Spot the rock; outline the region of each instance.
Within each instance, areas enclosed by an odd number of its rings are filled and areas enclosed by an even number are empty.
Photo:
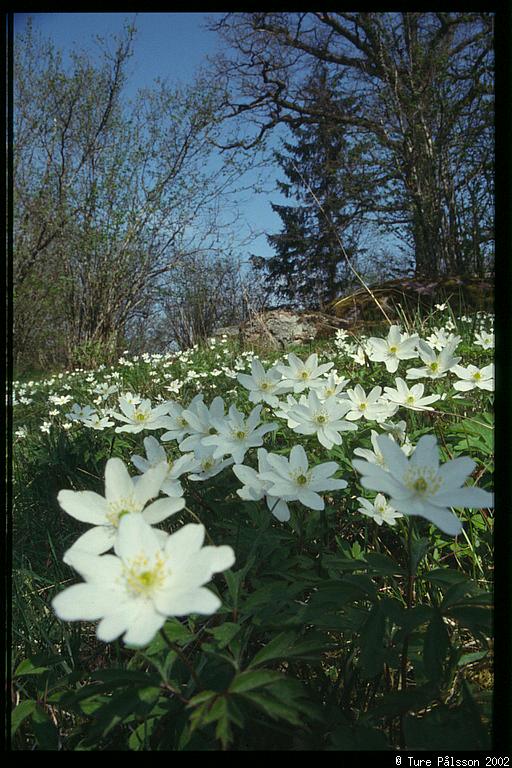
[[[427,281],[414,278],[407,278],[390,281],[371,287],[372,292],[391,320],[400,320],[400,313],[404,311],[410,315],[420,309],[427,312],[433,309],[436,303],[448,303],[456,315],[469,314],[479,311],[493,311],[494,289],[493,283],[489,279],[454,276]],[[349,323],[351,327],[362,322],[382,322],[385,317],[368,291],[362,288],[354,293],[333,302],[329,308],[335,315]]]
[[[283,309],[275,309],[256,315],[241,325],[240,332],[245,344],[268,346],[274,349],[286,349],[289,345],[304,343],[333,336],[338,329],[347,327],[349,323],[336,317],[317,312],[299,312]]]

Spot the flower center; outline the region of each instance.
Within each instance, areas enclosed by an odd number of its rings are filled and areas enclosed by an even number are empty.
[[[321,413],[316,415],[316,422],[319,424],[325,424],[327,421],[327,417],[325,414]]]
[[[428,486],[428,485],[425,479],[421,477],[417,479],[417,480],[413,482],[413,486],[416,491],[421,494],[425,492]]]
[[[433,467],[409,467],[404,477],[404,484],[418,496],[423,497],[427,495],[431,495],[436,494],[443,482]]]
[[[398,349],[396,346],[392,346],[389,348],[389,352],[392,354],[396,354],[396,353]]]
[[[150,596],[154,591],[162,586],[166,577],[165,564],[160,554],[158,554],[154,562],[150,563],[148,559],[145,555],[141,554],[129,562],[125,567],[123,573],[128,591],[134,596]]]
[[[214,461],[210,458],[211,459],[206,459],[201,462],[202,469],[203,471],[207,471],[211,469],[214,465]]]
[[[179,417],[177,421],[178,421],[179,426],[180,426],[183,428],[188,426],[188,421],[183,417]]]
[[[307,380],[309,377],[309,373],[307,370],[303,370],[300,375],[300,378],[304,380]]]
[[[264,391],[268,390],[270,385],[269,384],[268,382],[264,381],[260,383],[260,389]]]
[[[367,403],[363,402],[364,403],[360,403],[358,407],[360,411],[365,411],[367,407]]]
[[[134,417],[136,421],[142,422],[147,420],[149,415],[145,412],[137,411],[136,409]]]
[[[437,372],[439,369],[439,364],[437,361],[433,361],[435,362],[430,363],[429,367],[432,372]]]
[[[236,431],[233,434],[234,437],[239,440],[243,440],[246,438],[247,432],[241,429]]]
[[[136,503],[132,497],[128,498],[122,498],[108,503],[108,510],[106,514],[107,518],[112,525],[117,528],[120,520],[124,515],[136,512],[140,512],[140,506]]]
[[[481,373],[478,371],[473,374],[473,379],[477,381],[479,381],[481,378]]]
[[[413,395],[408,395],[407,399],[406,397],[406,402],[410,404],[414,403],[415,399]]]
[[[307,484],[308,480],[307,476],[303,474],[301,474],[297,476],[296,479],[297,484],[303,486]]]

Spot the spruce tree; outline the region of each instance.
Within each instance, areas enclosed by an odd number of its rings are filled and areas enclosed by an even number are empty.
[[[290,127],[293,141],[283,142],[283,151],[275,152],[275,159],[283,170],[287,180],[278,182],[278,187],[285,197],[295,201],[292,205],[271,205],[282,221],[282,232],[266,236],[269,242],[274,247],[276,254],[264,262],[260,261],[266,272],[266,278],[277,296],[296,306],[324,308],[344,290],[351,280],[352,274],[346,258],[352,260],[363,252],[361,246],[362,217],[369,207],[368,200],[371,189],[371,171],[366,169],[365,145],[359,140],[355,141],[348,131],[344,133],[335,122],[324,121],[319,123],[303,123]],[[312,107],[325,110],[326,101],[336,102],[336,84],[329,81],[327,69],[323,67],[308,84]],[[343,105],[337,102],[336,109],[342,109]]]

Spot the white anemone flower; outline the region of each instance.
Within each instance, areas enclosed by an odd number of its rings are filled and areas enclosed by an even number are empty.
[[[384,522],[392,526],[396,525],[396,519],[403,517],[402,513],[396,511],[388,502],[383,495],[379,493],[372,502],[363,497],[358,497],[358,501],[362,504],[358,511],[363,514],[372,518],[380,527]]]
[[[430,404],[439,400],[441,396],[436,394],[423,397],[424,389],[424,384],[420,383],[413,385],[410,389],[402,378],[399,377],[395,379],[396,389],[385,387],[386,396],[389,401],[397,405],[416,411],[432,411]]]
[[[222,397],[218,396],[214,398],[209,408],[201,399],[194,399],[189,407],[183,410],[182,417],[187,421],[189,435],[180,442],[179,447],[180,451],[184,452],[189,451],[195,451],[202,443],[203,438],[207,437],[213,434],[217,434],[217,430],[213,423],[214,420],[223,420],[225,416],[225,404]]]
[[[168,617],[195,614],[211,615],[222,605],[220,599],[204,586],[214,574],[230,568],[236,559],[230,546],[203,546],[205,531],[203,525],[189,524],[169,536],[163,544],[142,517],[129,515],[121,520],[116,555],[95,555],[79,551],[69,552],[65,561],[84,578],[84,583],[72,585],[56,596],[51,605],[59,619],[67,621],[99,621],[96,634],[100,641],[111,642],[122,635],[125,643],[141,647],[149,644]]]
[[[369,420],[381,421],[391,417],[396,412],[397,408],[390,408],[388,402],[381,400],[382,390],[381,386],[375,386],[367,395],[361,385],[357,384],[353,389],[348,389],[347,393],[350,403],[350,407],[346,415],[346,419],[350,421],[355,421],[363,417]]]
[[[121,396],[118,403],[122,413],[112,412],[112,416],[118,420],[124,422],[123,426],[119,426],[115,428],[116,433],[127,432],[134,433],[138,433],[144,430],[151,430],[169,427],[169,422],[167,415],[169,408],[169,402],[165,402],[152,409],[150,399],[145,399],[136,405],[127,401]]]
[[[282,393],[287,389],[281,382],[281,375],[277,368],[273,367],[266,372],[259,358],[254,357],[251,362],[251,375],[243,373],[238,373],[237,378],[244,388],[249,389],[249,400],[254,403],[264,402],[274,408],[279,406],[279,402],[277,395]]]
[[[346,488],[347,484],[344,480],[331,477],[340,468],[336,462],[326,462],[309,469],[307,456],[302,446],[296,444],[290,452],[289,459],[276,454],[268,453],[266,459],[272,469],[260,473],[261,478],[269,483],[268,491],[273,497],[280,498],[287,502],[297,500],[305,506],[315,510],[323,510],[325,506],[319,492],[331,491]]]
[[[55,405],[64,405],[68,403],[73,399],[71,395],[49,395],[48,400]]]
[[[481,332],[476,332],[474,338],[474,343],[484,349],[493,349],[495,345],[494,337],[494,333],[490,332],[483,331]]]
[[[358,347],[348,349],[346,350],[349,357],[360,366],[367,366],[367,357],[365,353],[364,347],[361,345],[356,346]]]
[[[175,461],[169,459],[165,450],[158,440],[152,436],[149,436],[144,439],[144,443],[147,459],[136,455],[131,456],[131,460],[134,465],[141,473],[146,473],[151,467],[155,467],[163,461],[167,462],[168,472],[161,486],[161,491],[165,494],[172,497],[179,497],[183,495],[183,489],[178,478],[187,473],[195,471],[198,467],[198,463],[193,453],[187,453],[180,457]],[[134,476],[133,481],[137,482],[138,478]],[[182,500],[182,509],[185,503],[184,500]]]
[[[336,372],[331,371],[327,379],[323,382],[322,386],[315,389],[315,391],[321,400],[326,400],[335,397],[341,393],[349,382],[349,380],[339,376]]]
[[[461,357],[455,357],[453,353],[458,343],[458,337],[453,341],[448,343],[446,347],[438,354],[428,343],[421,339],[418,343],[418,353],[425,365],[420,368],[409,369],[406,374],[407,379],[431,378],[436,379],[444,377],[460,361]]]
[[[148,524],[156,525],[184,507],[173,498],[158,499],[147,506],[148,502],[158,496],[163,482],[168,472],[168,465],[165,461],[151,468],[135,481],[129,474],[125,465],[120,458],[112,458],[107,461],[105,472],[105,497],[91,491],[80,491],[60,490],[57,500],[64,511],[78,520],[93,525],[73,544],[72,549],[80,549],[96,554],[101,554],[107,551],[115,544],[120,520],[127,514],[142,515]]]
[[[365,488],[382,492],[389,496],[393,507],[405,515],[420,516],[428,520],[449,535],[458,535],[463,528],[459,518],[448,508],[453,507],[487,508],[493,506],[493,498],[491,493],[476,487],[461,487],[476,465],[469,457],[459,457],[439,466],[439,454],[436,438],[431,435],[425,435],[420,438],[411,457],[408,460],[397,444],[386,435],[381,435],[376,439],[387,466],[387,471],[373,463],[354,459],[352,463],[356,470],[362,474],[361,483]]]
[[[300,404],[305,406],[307,403],[306,395],[300,395],[298,401],[293,395],[289,394],[286,397],[286,401],[279,401],[279,407],[274,410],[274,415],[279,418],[287,421],[288,427],[292,428],[298,423],[288,415],[293,408]]]
[[[351,403],[346,400],[337,399],[332,397],[324,401],[320,400],[315,390],[310,390],[306,404],[299,404],[288,411],[288,421],[294,423],[293,430],[298,433],[308,435],[316,434],[319,441],[325,448],[330,449],[335,445],[342,444],[341,432],[357,430],[357,426],[349,421],[342,418],[351,407]]]
[[[399,326],[393,324],[389,330],[388,335],[386,339],[370,337],[367,342],[367,350],[369,359],[378,362],[384,362],[388,371],[392,373],[396,372],[400,360],[404,360],[413,358],[417,356],[416,349],[419,338],[417,335],[402,334]]]
[[[289,365],[279,364],[275,366],[276,370],[282,374],[283,378],[282,385],[295,393],[301,393],[307,388],[311,388],[320,387],[324,385],[323,375],[333,367],[334,363],[330,362],[322,365],[318,365],[318,355],[314,353],[304,362],[293,353],[288,353],[287,358]]]
[[[173,440],[182,441],[187,434],[191,431],[189,423],[187,419],[184,415],[185,407],[174,401],[168,402],[167,431],[161,435],[161,440],[166,442]],[[200,393],[193,398],[188,407],[188,410],[193,410],[198,402],[203,402],[203,395]]]
[[[236,463],[242,464],[245,453],[251,448],[263,446],[263,435],[278,428],[275,422],[260,424],[260,416],[263,405],[259,405],[255,407],[247,418],[237,409],[235,405],[231,405],[227,417],[221,419],[211,418],[212,426],[217,429],[218,434],[203,438],[201,442],[205,446],[216,446],[212,457],[220,458],[226,455],[231,455]]]
[[[84,426],[100,431],[104,430],[105,428],[113,426],[115,422],[110,420],[108,413],[104,412],[103,414],[94,412],[91,416],[87,418],[83,417],[81,420]]]
[[[74,421],[88,419],[92,418],[96,414],[96,410],[89,406],[90,405],[82,406],[77,403],[74,403],[72,407],[71,412],[65,414],[67,419]]]
[[[385,458],[380,449],[378,441],[379,434],[375,430],[371,430],[371,434],[370,436],[373,449],[357,448],[354,449],[354,454],[361,457],[367,461],[383,468],[384,469],[388,469]],[[405,442],[405,436],[400,447],[406,457],[412,452],[413,448],[410,443]],[[394,441],[396,440],[396,433],[387,426],[383,424],[382,427],[387,429],[389,437]]]
[[[461,340],[460,336],[456,336],[452,333],[447,334],[445,329],[441,328],[436,328],[432,334],[426,339],[432,347],[438,351],[442,351],[448,344],[456,342],[458,344]]]
[[[455,366],[451,371],[460,379],[452,385],[457,391],[469,391],[476,388],[489,391],[494,391],[494,363],[482,368],[479,368],[473,365],[469,365],[465,368],[459,365]]]
[[[406,456],[408,456],[413,452],[414,448],[409,439],[406,433],[406,422],[402,420],[398,422],[386,422],[379,424],[382,429],[399,444]]]
[[[187,478],[192,481],[203,481],[212,478],[234,463],[233,457],[223,458],[218,458],[214,457],[216,447],[209,447],[201,445],[195,450],[194,455],[196,462],[196,466],[191,474]]]
[[[283,500],[268,493],[270,483],[262,477],[262,473],[267,472],[271,472],[272,468],[267,459],[268,454],[265,448],[258,448],[258,472],[252,468],[242,464],[237,464],[233,466],[233,471],[236,476],[244,484],[242,488],[237,490],[237,493],[242,499],[252,501],[258,501],[264,498],[269,509],[274,516],[281,522],[287,522],[290,518],[290,511],[287,503]]]

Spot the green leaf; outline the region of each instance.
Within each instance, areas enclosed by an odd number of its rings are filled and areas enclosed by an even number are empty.
[[[386,694],[379,703],[368,713],[374,718],[395,716],[403,713],[422,709],[430,704],[434,700],[438,694],[438,689],[430,683],[413,689]]]
[[[24,720],[35,711],[36,701],[29,699],[21,702],[14,709],[11,716],[11,738],[12,738]]]
[[[235,676],[229,687],[229,693],[242,693],[269,685],[283,679],[283,674],[272,670],[263,669],[261,670],[247,670]]]
[[[163,629],[166,636],[171,642],[184,643],[192,641],[193,636],[188,628],[177,619],[171,619],[166,621]]]
[[[404,569],[394,560],[388,556],[378,552],[372,552],[365,555],[366,562],[370,565],[373,571],[380,575],[404,575]]]
[[[452,569],[444,568],[439,568],[423,574],[423,578],[433,583],[441,586],[454,584],[467,581],[467,577],[463,572]]]
[[[300,713],[298,713],[287,705],[272,696],[273,693],[265,690],[261,692],[256,692],[252,691],[245,697],[274,720],[284,719],[294,725],[301,725],[301,719]]]
[[[467,628],[476,633],[481,632],[485,634],[490,634],[492,630],[492,612],[489,607],[481,606],[461,605],[456,605],[451,607],[446,611],[446,615],[456,620],[462,626]]]
[[[439,685],[443,678],[445,662],[451,646],[447,628],[441,614],[436,611],[427,628],[424,639],[424,654],[423,658],[425,671],[428,678],[434,683]]]
[[[241,629],[241,625],[230,622],[225,622],[221,625],[208,630],[209,633],[213,635],[220,648],[225,648],[238,633]]]
[[[88,735],[87,742],[95,741],[101,736],[106,736],[115,727],[121,723],[131,721],[137,716],[146,716],[160,695],[160,690],[157,686],[147,688],[131,688],[118,692],[110,698],[107,703],[95,712],[95,722]]]
[[[121,686],[134,685],[139,686],[158,686],[160,682],[160,678],[152,672],[145,672],[137,670],[129,670],[119,668],[105,669],[91,673],[91,680],[105,683],[114,688]]]
[[[344,751],[372,751],[389,750],[390,748],[386,738],[381,731],[357,723],[353,725],[347,723],[339,726],[331,733],[327,750],[331,751],[335,750]]]
[[[417,627],[430,621],[434,610],[431,606],[423,605],[418,605],[408,609],[406,609],[402,615],[401,624],[405,633],[409,633]]]
[[[384,635],[386,622],[386,618],[384,612],[380,603],[374,604],[364,625],[361,630],[359,644],[361,652],[359,661],[365,677],[367,679],[375,677],[382,669],[385,657]]]
[[[481,750],[490,748],[489,738],[483,733],[481,724],[475,720],[474,714],[468,706],[463,706],[453,710],[444,705],[440,705],[422,717],[414,717],[410,714],[406,716],[404,723],[406,746],[409,750],[447,751],[458,750]]]
[[[49,670],[49,666],[36,666],[32,659],[25,659],[19,664],[14,673],[14,676],[35,675],[39,675],[43,674]]]
[[[201,704],[212,699],[216,696],[218,696],[218,692],[211,690],[205,690],[196,695],[190,699],[187,705],[188,708]]]
[[[262,664],[274,659],[295,657],[306,658],[318,658],[319,654],[330,645],[326,642],[324,636],[317,633],[310,633],[307,637],[303,638],[298,637],[296,632],[288,631],[279,634],[275,637],[263,648],[254,656],[249,666],[252,667]]]
[[[47,713],[38,705],[37,705],[32,715],[32,724],[35,737],[37,741],[38,745],[41,750],[54,751],[58,750],[58,732],[54,724]]]
[[[432,543],[430,538],[422,538],[424,537],[414,540],[413,540],[411,548],[411,569],[413,573],[416,573],[419,564],[430,548]]]

